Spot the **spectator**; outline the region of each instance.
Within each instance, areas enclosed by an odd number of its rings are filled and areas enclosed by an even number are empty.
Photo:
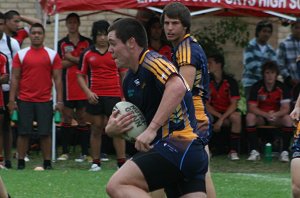
[[[91,124],[91,138],[90,142],[91,148],[91,156],[93,159],[92,165],[89,171],[100,171],[101,169],[100,151],[101,145],[101,137],[107,122],[107,118],[111,115],[113,108],[117,102],[121,101],[121,96],[120,75],[122,79],[124,70],[118,70],[110,52],[108,52],[109,45],[107,37],[109,24],[106,20],[101,20],[94,23],[92,29],[92,36],[94,45],[83,53],[80,66],[80,71],[78,74],[78,80],[79,84],[85,93],[88,100],[86,111],[88,120]],[[125,140],[115,136],[113,139],[113,144],[116,151],[118,168],[120,167],[126,162],[125,149]],[[89,81],[89,88],[85,79],[85,75],[88,75]]]
[[[82,162],[87,159],[87,157],[89,154],[88,149],[90,136],[88,127],[84,116],[86,103],[86,95],[81,89],[77,81],[77,74],[80,54],[93,43],[91,40],[79,34],[80,18],[76,13],[70,13],[66,18],[66,26],[68,30],[68,35],[62,39],[58,43],[58,53],[62,59],[63,73],[63,95],[64,99],[63,120],[61,131],[62,133],[62,155],[56,160],[67,160],[69,157],[69,147],[71,140],[74,135],[72,123],[72,119],[76,119],[77,123],[77,132],[78,132],[81,145],[81,156],[75,161]]]
[[[230,135],[230,149],[228,157],[232,160],[239,160],[238,153],[240,143],[241,121],[241,114],[237,110],[237,104],[240,97],[239,93],[238,84],[236,80],[232,77],[226,74],[223,69],[225,63],[223,55],[217,53],[208,56],[208,62],[209,70],[211,74],[210,87],[210,97],[209,101],[207,105],[208,112],[212,115],[214,119],[213,131],[217,133],[221,132],[221,128],[224,126],[231,126]]]
[[[149,197],[148,193],[162,188],[166,190],[168,197],[206,197],[204,176],[207,170],[208,162],[208,158],[204,148],[204,143],[199,137],[201,132],[197,130],[197,122],[195,117],[191,94],[188,90],[188,87],[173,65],[164,57],[156,52],[147,50],[147,39],[146,32],[141,23],[134,19],[129,18],[116,21],[109,29],[108,37],[110,44],[109,49],[119,68],[130,68],[123,83],[124,93],[126,100],[137,105],[144,115],[148,124],[148,128],[136,138],[135,147],[140,152],[127,161],[110,179],[107,185],[106,190],[110,197]],[[106,129],[107,134],[113,136],[117,136],[127,131],[130,127],[131,122],[133,121],[132,114],[126,114],[118,116],[119,111],[114,111],[110,117]]]
[[[5,106],[4,102],[3,93],[1,87],[0,88],[0,169],[3,168],[5,168],[4,158],[2,154],[3,150],[4,141],[3,136],[3,130],[2,125],[3,127],[4,112]],[[6,70],[8,67],[8,59],[6,55],[1,52],[0,53],[0,84],[7,83],[8,81],[8,75]]]
[[[292,193],[294,198],[299,198],[300,196],[300,121],[299,123],[300,117],[300,96],[298,92],[298,98],[296,102],[295,107],[291,113],[290,115],[293,120],[296,121],[297,125],[297,129],[294,136],[294,142],[292,146],[292,153],[291,168],[292,188]]]
[[[52,80],[54,81],[56,92],[56,103],[55,108],[61,112],[63,107],[62,85],[61,74],[61,60],[59,56],[55,51],[44,46],[43,44],[45,37],[45,30],[43,26],[37,23],[31,26],[29,34],[31,46],[20,50],[14,58],[13,63],[11,86],[8,105],[11,112],[15,109],[19,110],[18,133],[17,147],[18,155],[18,169],[23,170],[25,167],[25,162],[24,160],[25,154],[28,148],[29,135],[32,131],[32,124],[35,116],[38,124],[37,130],[40,136],[41,146],[44,161],[43,164],[44,169],[52,169],[51,162],[51,137],[52,125],[53,105],[51,93],[52,91]]]
[[[251,152],[248,160],[255,161],[260,159],[260,154],[258,151],[258,140],[256,127],[263,125],[269,125],[279,127],[281,128],[281,135],[283,142],[282,151],[280,155],[279,160],[283,162],[289,162],[289,154],[288,152],[290,144],[290,139],[292,135],[293,129],[293,124],[291,119],[289,115],[290,109],[290,93],[286,87],[280,82],[276,80],[279,73],[278,67],[276,62],[269,61],[262,65],[262,70],[263,80],[257,82],[251,87],[250,96],[248,102],[249,109],[246,118],[246,130],[248,134],[248,139]]]
[[[6,34],[4,32],[5,23],[5,19],[4,14],[0,12],[0,39],[1,37],[0,44],[0,52],[1,52],[7,56],[8,60],[8,66],[6,69],[7,72],[10,76],[12,64],[12,59],[13,57],[20,49],[19,45],[17,41]],[[11,163],[11,159],[12,137],[12,132],[10,129],[10,117],[9,112],[7,108],[5,108],[3,126],[3,138],[4,146],[3,144],[4,150],[5,166],[6,168],[10,168],[12,167]],[[4,84],[2,84],[2,88],[4,100],[4,105],[8,104],[9,92],[10,87],[8,83],[8,82]]]
[[[21,15],[15,10],[9,10],[9,11],[5,13],[5,30],[4,30],[6,34],[14,38],[15,38],[18,42],[21,47],[23,42],[29,35],[29,27],[25,27],[21,28],[20,25],[20,23],[21,21],[31,25],[35,23],[41,23],[41,21],[39,19]]]
[[[146,26],[146,28],[148,39],[148,49],[150,50],[154,50],[159,53],[165,56],[170,60],[171,60],[171,48],[168,43],[165,37],[165,36],[162,25],[161,25],[159,17],[152,17],[148,22]]]
[[[300,18],[297,18],[297,20],[291,24],[291,34],[285,39],[280,43],[277,52],[277,56],[279,67],[280,73],[282,76],[284,80],[284,82],[289,88],[293,88],[296,84],[300,82],[300,67],[296,65],[296,60],[297,58],[300,54]]]
[[[276,61],[276,54],[272,46],[268,44],[268,42],[272,35],[273,27],[272,23],[266,20],[264,20],[257,23],[255,33],[255,37],[249,42],[244,51],[243,57],[243,61],[244,67],[242,77],[242,83],[244,88],[246,99],[248,99],[251,86],[258,81],[262,79],[261,68],[262,64],[269,60]]]
[[[202,48],[197,42],[197,41],[190,36],[191,20],[190,10],[181,3],[173,3],[175,4],[170,4],[164,8],[164,11],[161,17],[161,23],[164,24],[164,29],[167,39],[172,43],[173,51],[172,59],[174,64],[185,79],[191,89],[196,113],[196,116],[201,133],[202,140],[207,144],[210,138],[212,130],[211,122],[208,115],[205,105],[208,98],[209,78],[207,64],[207,59],[205,53]],[[214,186],[210,174],[210,170],[209,168],[205,178],[207,195],[211,198],[216,197]],[[209,155],[208,145],[205,148]]]

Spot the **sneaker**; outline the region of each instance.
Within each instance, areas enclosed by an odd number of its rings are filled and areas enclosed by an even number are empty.
[[[53,168],[51,164],[47,165],[45,165],[43,166],[44,170],[52,170]]]
[[[247,160],[251,161],[255,161],[260,160],[260,153],[258,151],[254,150],[253,149],[250,153],[250,155]]]
[[[25,162],[29,162],[30,160],[28,155],[26,153],[26,156],[24,158]]]
[[[69,157],[68,154],[62,154],[61,156],[57,158],[57,160],[61,161],[65,161],[68,160]]]
[[[105,162],[110,160],[108,159],[110,158],[108,158],[106,153],[101,153],[100,155],[101,161]]]
[[[284,162],[289,162],[290,160],[289,159],[289,155],[288,151],[285,151],[281,152],[281,153],[279,157],[279,161]]]
[[[101,169],[101,167],[100,166],[96,164],[92,164],[91,169],[90,167],[89,171],[97,172],[95,171],[100,171]]]
[[[233,161],[241,159],[238,157],[238,153],[235,151],[231,151],[228,155],[229,159]]]
[[[84,162],[87,158],[87,155],[83,155],[79,156],[79,157],[75,159],[75,162],[80,162],[80,163]]]

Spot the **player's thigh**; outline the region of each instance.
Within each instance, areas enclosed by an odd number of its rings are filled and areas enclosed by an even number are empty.
[[[40,135],[50,135],[52,131],[52,127],[53,109],[53,105],[52,101],[48,102],[35,103],[35,113],[38,124],[38,131]]]
[[[71,122],[73,118],[74,110],[71,108],[67,106],[64,106],[63,111],[63,117],[64,123],[71,123]]]
[[[119,185],[130,185],[135,186],[139,188],[145,190],[143,191],[148,191],[148,186],[144,176],[142,172],[138,166],[137,165],[137,164],[130,160],[129,160],[116,172],[115,172],[108,182],[108,186],[112,185],[113,186],[117,187]]]

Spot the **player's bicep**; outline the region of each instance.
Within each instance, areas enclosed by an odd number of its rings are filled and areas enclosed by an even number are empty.
[[[184,65],[186,66],[181,66],[179,69],[179,71],[180,73],[188,84],[191,89],[192,89],[195,79],[196,73],[196,68],[192,65]]]

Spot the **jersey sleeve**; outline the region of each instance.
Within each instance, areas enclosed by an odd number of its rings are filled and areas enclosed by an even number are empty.
[[[79,69],[78,67],[79,70],[78,73],[81,74],[87,75],[89,70],[88,56],[88,52],[90,51],[87,51],[83,52],[80,56],[80,60],[78,65]]]
[[[61,59],[58,53],[55,55],[55,57],[53,61],[53,69],[62,69]]]

